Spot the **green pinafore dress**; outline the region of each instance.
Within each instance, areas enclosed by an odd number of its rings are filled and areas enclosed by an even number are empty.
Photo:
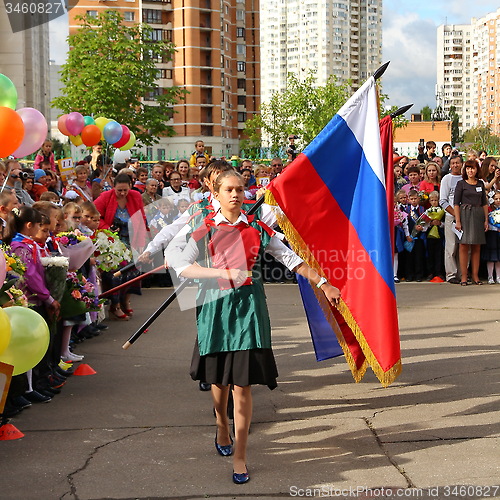
[[[193,379],[215,384],[244,386],[258,384],[266,385],[272,389],[277,386],[276,381],[278,374],[271,346],[271,328],[262,280],[260,263],[265,248],[274,232],[252,216],[248,216],[248,224],[241,222],[235,226],[224,224],[215,225],[212,213],[205,218],[200,226],[192,232],[191,236],[197,243],[199,251],[198,261],[202,266],[223,269],[247,269],[248,277],[243,285],[235,287],[232,281],[220,279],[210,279],[200,280],[197,298],[197,327],[198,333],[193,355],[190,372]]]

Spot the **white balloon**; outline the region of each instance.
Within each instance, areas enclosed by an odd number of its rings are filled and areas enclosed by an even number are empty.
[[[130,159],[132,155],[130,150],[124,151],[119,150],[121,149],[115,149],[113,160],[113,164],[115,165],[119,163],[124,163],[129,159]]]

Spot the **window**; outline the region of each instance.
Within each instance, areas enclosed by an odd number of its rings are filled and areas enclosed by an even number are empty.
[[[240,9],[237,9],[236,14],[236,19],[241,21],[245,20],[245,11]]]
[[[161,10],[149,9],[143,9],[143,22],[147,24],[161,24],[162,21],[161,16],[162,12]]]
[[[242,61],[237,61],[237,71],[240,72],[245,72],[246,70],[246,63]]]
[[[246,120],[246,112],[238,112],[237,116],[238,122],[245,122]]]
[[[244,95],[238,95],[237,100],[238,98],[238,105],[242,105],[245,106],[246,104],[246,96]]]
[[[157,78],[160,79],[171,79],[172,77],[172,69],[164,69],[162,68],[157,70]]]
[[[243,44],[237,44],[236,49],[236,51],[237,55],[246,55],[246,46]]]
[[[131,22],[133,22],[135,19],[135,13],[130,11],[125,11],[124,14],[124,21]]]
[[[97,11],[93,10],[90,10],[85,13],[90,17],[97,17]]]
[[[165,149],[159,149],[161,148],[157,149],[157,159],[158,161],[165,160]]]
[[[237,37],[244,38],[245,36],[245,28],[239,27],[237,27]]]
[[[240,89],[246,89],[246,83],[245,79],[238,79],[237,82],[237,88]]]

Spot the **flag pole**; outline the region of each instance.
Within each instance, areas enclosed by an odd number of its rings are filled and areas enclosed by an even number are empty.
[[[123,344],[122,348],[125,350],[129,348],[149,327],[160,315],[175,299],[182,291],[191,280],[184,280],[160,306],[146,322]],[[262,196],[251,208],[246,215],[253,215],[261,206],[264,202],[264,196]]]

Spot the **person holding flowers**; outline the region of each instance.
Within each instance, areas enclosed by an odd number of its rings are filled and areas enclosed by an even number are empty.
[[[412,241],[408,227],[408,215],[404,210],[404,206],[402,207],[396,199],[394,202],[394,256],[393,260],[394,282],[399,283],[398,271],[399,263],[399,254],[404,251],[404,241]],[[403,190],[403,194],[406,195]]]
[[[429,199],[430,207],[425,211],[425,215],[431,219],[427,234],[427,267],[429,274],[429,280],[437,282],[444,281],[445,277],[444,262],[444,246],[443,244],[444,232],[442,220],[445,214],[444,210],[439,205],[439,191],[432,191],[429,195]]]
[[[486,244],[484,248],[483,259],[487,261],[488,284],[495,284],[494,272],[496,275],[496,283],[500,285],[500,190],[497,190],[494,195],[493,200],[493,204],[490,206],[488,218],[488,230],[486,234]]]

